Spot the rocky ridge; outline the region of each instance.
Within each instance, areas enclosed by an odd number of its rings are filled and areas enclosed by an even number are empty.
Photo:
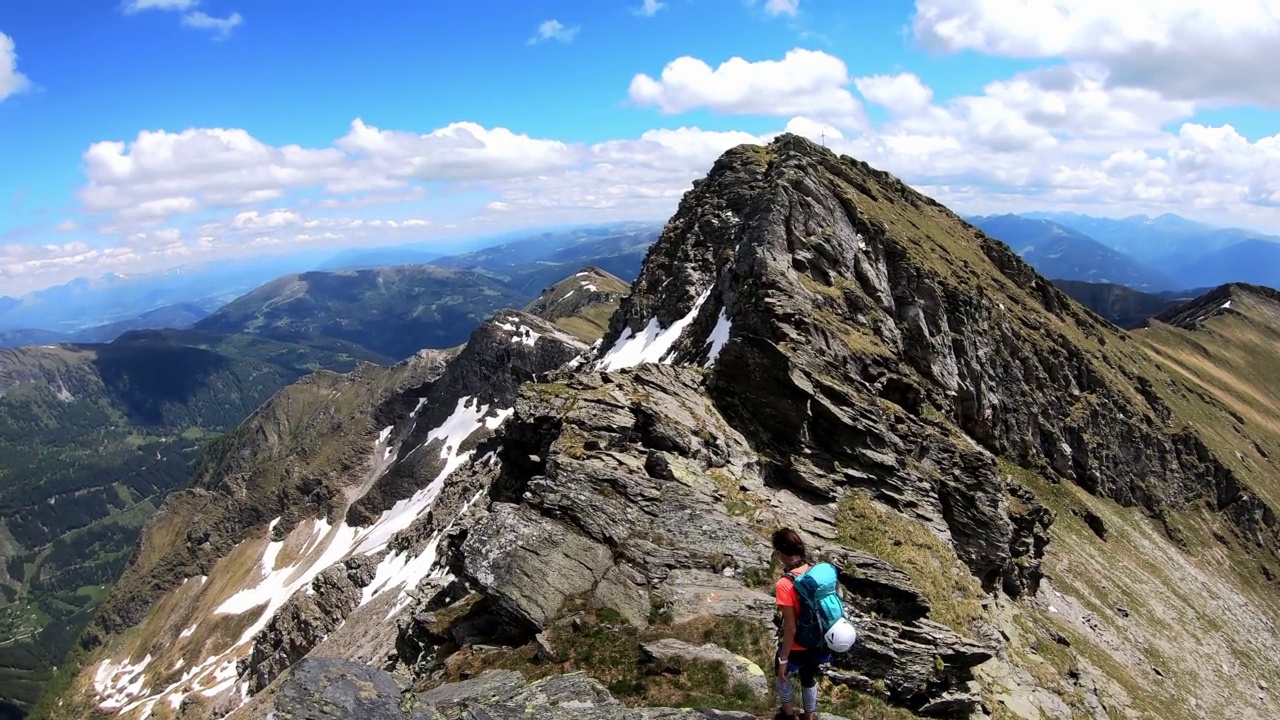
[[[866,621],[859,644],[833,661],[827,677],[865,699],[933,717],[1106,717],[1135,702],[1097,663],[1078,661],[1058,677],[1033,676],[1010,618],[1044,603],[1050,536],[1069,519],[1043,502],[1044,487],[1071,485],[1162,520],[1202,499],[1232,531],[1269,552],[1275,541],[1274,514],[1188,429],[1172,429],[1162,387],[1143,373],[1120,332],[1081,309],[1009,251],[894,178],[792,135],[767,147],[735,147],[686,195],[595,350],[536,318],[503,312],[477,331],[466,348],[379,395],[356,447],[374,442],[374,454],[344,473],[342,500],[267,505],[218,561],[198,567],[211,579],[230,576],[237,565],[277,570],[276,558],[319,553],[282,586],[292,597],[269,603],[248,632],[232,619],[216,633],[246,638],[235,657],[209,654],[210,635],[180,659],[212,674],[218,685],[171,689],[174,677],[148,676],[152,649],[137,636],[167,639],[216,601],[225,609],[243,585],[202,599],[172,582],[133,606],[146,615],[138,633],[125,632],[130,616],[100,636],[121,635],[81,687],[81,700],[131,716],[173,705],[182,717],[261,717],[268,703],[287,713],[291,671],[303,657],[347,658],[382,666],[425,693],[503,664],[521,663],[548,678],[577,664],[616,676],[610,687],[633,706],[670,687],[698,688],[652,670],[655,646],[695,655],[677,676],[734,678],[727,657],[768,651],[774,575],[766,533],[782,523],[803,529],[817,554],[840,562],[850,602]],[[312,545],[336,528],[356,533],[355,551],[332,558]],[[1265,698],[1224,697],[1214,706],[1242,717],[1262,717]],[[747,708],[766,704],[748,690],[717,698]],[[261,451],[243,436],[240,457],[247,462]],[[399,691],[371,676],[378,696]],[[997,612],[990,598],[1021,601]],[[362,553],[360,544],[375,535],[377,552]],[[284,514],[255,539],[274,510]]]
[[[599,339],[607,328],[609,321],[621,300],[629,292],[629,286],[625,281],[599,268],[592,266],[584,269],[544,290],[540,297],[525,307],[525,312],[549,320],[586,342],[593,342]]]

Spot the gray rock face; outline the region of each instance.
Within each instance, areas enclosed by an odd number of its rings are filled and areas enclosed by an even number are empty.
[[[732,684],[746,686],[757,697],[766,697],[770,690],[769,677],[760,666],[748,659],[712,644],[697,646],[678,640],[668,638],[644,644],[642,649],[659,672],[681,672],[687,662],[699,662],[719,664],[724,667]]]
[[[399,500],[426,485],[443,470],[446,460],[440,456],[445,440],[429,435],[465,405],[473,409],[485,408],[489,418],[512,407],[519,386],[568,363],[587,349],[586,344],[540,318],[517,311],[502,311],[476,329],[463,349],[438,377],[402,394],[382,408],[379,426],[395,425],[388,441],[399,448],[395,462],[347,513],[349,523],[366,525]],[[453,451],[458,454],[476,446],[491,434],[483,427]]]
[[[687,329],[671,350],[674,361],[698,363],[707,357],[712,330],[722,313],[732,321],[730,338],[715,362],[709,383],[716,405],[735,428],[775,459],[776,481],[825,497],[838,497],[846,484],[873,488],[882,500],[948,531],[959,553],[985,585],[1022,593],[1036,584],[1035,552],[1014,563],[1014,547],[1025,545],[1026,528],[1014,531],[989,459],[945,433],[934,434],[930,415],[948,418],[986,450],[1067,478],[1096,494],[1155,513],[1202,498],[1212,500],[1250,541],[1275,545],[1280,523],[1190,431],[1167,433],[1171,411],[1146,380],[1107,351],[1088,347],[1123,340],[1100,320],[1079,308],[1008,249],[887,174],[793,136],[782,136],[767,148],[741,147],[728,151],[681,202],[612,323],[603,348],[641,331],[653,317],[664,328],[691,313]]]
[[[522,392],[503,438],[503,477],[495,480],[495,491],[523,504],[495,503],[488,516],[471,527],[460,549],[459,571],[504,609],[532,627],[543,628],[567,598],[585,593],[642,625],[648,615],[655,591],[674,573],[683,572],[664,594],[673,604],[680,604],[686,586],[697,582],[692,571],[715,575],[763,571],[768,567],[770,550],[743,522],[728,513],[716,475],[743,474],[752,454],[698,395],[698,375],[687,369],[647,365],[622,382],[589,374]],[[773,609],[768,597],[753,596],[736,581],[725,595],[750,604],[758,617]]]
[[[568,599],[592,591],[613,561],[608,549],[522,506],[499,504],[469,534],[462,550],[469,575],[502,612],[534,629],[542,629],[558,616],[558,612]]]
[[[905,624],[881,620],[863,627],[858,641],[850,652],[836,656],[828,676],[835,680],[869,692],[878,692],[872,680],[883,682],[883,693],[892,701],[928,715],[947,717],[966,717],[980,706],[980,698],[965,689],[972,678],[970,669],[994,657],[996,647],[963,638],[945,627],[927,620],[919,620]]]
[[[757,590],[744,587],[740,581],[723,575],[695,569],[675,569],[668,574],[666,580],[655,593],[665,618],[672,623],[679,624],[701,617],[735,618],[765,623],[772,621],[776,608],[773,595]]]
[[[655,619],[675,623],[711,616],[769,624],[775,613],[772,593],[746,587],[747,577],[772,585],[766,528],[774,527],[761,497],[740,490],[759,481],[760,468],[749,445],[700,393],[702,374],[684,366],[644,365],[627,372],[557,376],[546,386],[531,385],[519,393],[514,417],[504,426],[501,475],[491,482],[497,501],[457,539],[451,567],[529,635],[549,626],[566,613],[572,598],[612,608],[640,628]],[[865,553],[829,548],[820,550],[847,570],[843,579],[854,607],[890,618],[876,623],[855,652],[835,658],[836,677],[852,682],[882,680],[891,700],[917,709],[946,696],[948,703],[935,705],[935,714],[959,717],[977,706],[977,698],[967,691],[968,669],[990,658],[996,649],[965,639],[925,618],[930,604],[902,571]]]
[[[315,720],[321,718],[360,718],[364,720],[432,720],[439,716],[425,707],[408,713],[402,702],[400,689],[390,674],[361,663],[327,659],[306,659],[291,669],[287,679],[280,687],[271,716],[275,720]]]
[[[595,717],[604,720],[751,720],[750,714],[721,712],[713,709],[627,708],[611,696],[603,686],[583,674],[555,676],[529,683],[518,673],[492,670],[475,678],[416,694],[401,690],[389,674],[362,664],[330,659],[307,659],[297,664],[282,683],[272,711],[272,720],[319,720],[323,718],[357,718],[364,720],[584,720]]]
[[[378,558],[367,556],[358,556],[324,571],[311,582],[312,594],[300,593],[294,595],[255,637],[252,654],[237,664],[238,676],[249,679],[251,692],[258,692],[269,685],[277,676],[303,657],[346,618],[359,604],[362,590],[373,578]]]

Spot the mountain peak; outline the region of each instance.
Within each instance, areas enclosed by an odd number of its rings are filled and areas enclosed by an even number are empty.
[[[610,318],[629,289],[628,283],[598,267],[588,266],[543,291],[541,296],[525,307],[525,312],[551,322],[574,335],[582,341],[590,343],[600,339],[607,329]]]
[[[1214,318],[1231,313],[1238,314],[1247,313],[1246,308],[1257,308],[1267,317],[1264,321],[1280,332],[1280,323],[1275,320],[1280,317],[1280,291],[1267,287],[1243,283],[1228,283],[1215,288],[1204,294],[1153,317],[1152,320],[1190,330],[1198,329]]]

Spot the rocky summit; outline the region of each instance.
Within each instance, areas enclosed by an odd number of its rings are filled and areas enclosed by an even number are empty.
[[[890,175],[789,134],[767,145],[732,148],[687,193],[608,322],[566,324],[571,277],[526,310],[498,312],[453,351],[425,351],[393,367],[314,375],[283,391],[203,457],[197,486],[171,496],[145,530],[128,570],[104,603],[44,717],[205,718],[770,717],[776,567],[766,538],[783,524],[802,531],[814,555],[838,562],[847,599],[859,619],[859,641],[825,668],[821,710],[858,718],[1271,718],[1280,702],[1280,595],[1276,513],[1280,423],[1271,409],[1234,402],[1232,384],[1207,371],[1246,337],[1265,347],[1280,327],[1280,302],[1235,287],[1233,313],[1175,313],[1130,334],[1084,310],[1004,246]]]

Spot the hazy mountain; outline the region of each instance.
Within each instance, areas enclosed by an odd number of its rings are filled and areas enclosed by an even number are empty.
[[[313,270],[328,271],[366,269],[403,265],[415,265],[426,264],[442,256],[441,252],[393,246],[392,247],[345,250],[318,264]]]
[[[1239,242],[1206,254],[1176,268],[1174,274],[1187,286],[1211,286],[1229,283],[1242,283],[1280,288],[1280,242],[1269,239],[1253,239]]]
[[[1272,718],[1280,641],[1280,524],[1280,365],[1274,362],[1280,314],[1275,294],[1229,286],[1135,332],[1122,332],[1074,302],[1010,249],[891,175],[787,133],[769,145],[730,148],[684,196],[597,344],[588,345],[540,316],[504,309],[479,325],[462,348],[421,353],[393,367],[318,374],[286,388],[202,456],[194,487],[171,495],[153,519],[40,713],[51,720],[103,713],[130,719],[179,706],[185,717],[569,717],[704,718],[715,709],[761,718],[777,708],[766,677],[776,648],[772,586],[779,570],[767,538],[782,525],[801,531],[813,556],[843,565],[845,596],[861,628],[853,651],[832,656],[822,709],[851,718],[1248,718]]]
[[[22,296],[20,304],[0,314],[0,330],[31,328],[70,334],[86,328],[127,321],[152,311],[175,305],[190,304],[211,310],[278,276],[301,269],[296,258],[263,257],[250,260],[229,260],[136,276],[111,273],[96,279],[80,279]]]
[[[460,344],[482,320],[500,308],[524,304],[526,298],[492,277],[478,273],[424,265],[334,272],[311,272],[281,277],[232,302],[193,326],[197,331],[220,334],[248,333],[305,345],[325,339],[361,347],[385,361],[394,362],[424,348],[445,348]]]
[[[1146,290],[1162,290],[1180,287],[1178,281],[1082,233],[1046,219],[1035,219],[1007,214],[1003,215],[969,218],[973,223],[990,235],[1008,244],[1040,273],[1048,278],[1115,284]]]
[[[629,282],[638,274],[645,254],[660,232],[659,226],[634,224],[619,230],[585,235],[550,235],[492,247],[470,253],[436,259],[433,264],[485,273],[501,280],[517,291],[534,295],[550,284],[559,281],[587,263]]]
[[[1240,228],[1221,228],[1169,214],[1153,217],[1138,215],[1119,219],[1096,217],[1074,213],[1023,212],[1024,217],[1048,219],[1087,235],[1111,248],[1161,268],[1171,270],[1193,262],[1198,258],[1246,240],[1259,239],[1277,239],[1264,233]]]
[[[521,262],[529,263],[564,250],[569,256],[550,262],[569,262],[569,269],[583,265],[576,257],[594,253],[601,257],[601,266],[612,272],[638,271],[638,260],[630,258],[614,263],[588,247],[591,242],[648,232],[653,238],[658,228],[653,223],[629,222],[521,230],[483,236],[443,240],[379,248],[354,248],[326,256],[315,250],[200,263],[159,272],[131,275],[108,273],[96,279],[82,278],[16,298],[0,299],[0,330],[44,330],[68,335],[90,327],[127,321],[148,312],[176,304],[193,303],[212,310],[276,278],[290,274],[316,270],[364,269],[394,265],[421,264],[448,255],[467,254],[498,245],[524,259],[506,266],[519,268]],[[558,280],[566,273],[558,271],[539,280],[545,284]],[[540,286],[525,291],[535,294]],[[575,257],[574,245],[582,248]]]
[[[1054,285],[1078,302],[1107,320],[1123,328],[1135,328],[1143,325],[1146,320],[1191,299],[1179,293],[1168,292],[1160,294],[1146,293],[1120,285],[1067,280],[1053,280]]]
[[[134,318],[66,333],[28,329],[0,331],[0,348],[62,343],[100,343],[111,342],[123,334],[132,330],[169,328],[184,329],[210,314],[217,307],[210,307],[215,303],[179,303],[143,313]]]

